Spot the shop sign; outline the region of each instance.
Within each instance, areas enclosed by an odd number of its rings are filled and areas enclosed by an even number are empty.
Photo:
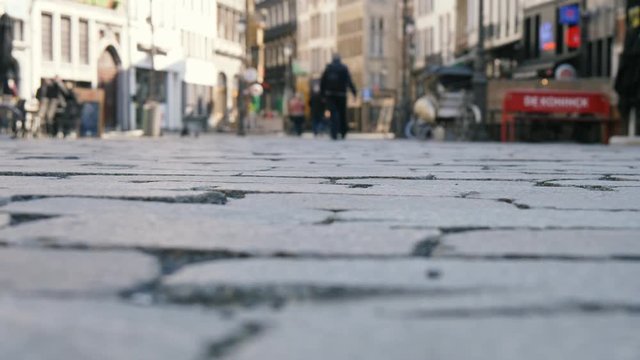
[[[605,95],[598,93],[555,91],[523,91],[514,91],[507,94],[505,105],[505,111],[514,112],[537,113],[582,113],[597,114],[608,113],[610,107]]]
[[[572,49],[576,49],[580,48],[581,44],[581,27],[579,26],[570,26],[572,27],[568,27],[565,31],[565,41],[568,47]]]
[[[570,25],[570,26],[579,24],[580,20],[580,8],[579,4],[574,4],[561,7],[559,11],[559,23],[565,25]]]
[[[372,99],[372,92],[370,88],[363,88],[362,93],[362,97],[364,102],[370,102]]]
[[[556,46],[554,28],[553,24],[549,22],[544,22],[540,27],[540,44],[541,50],[546,51],[556,51]]]

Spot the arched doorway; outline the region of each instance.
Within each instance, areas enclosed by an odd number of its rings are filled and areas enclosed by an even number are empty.
[[[108,47],[100,56],[98,60],[98,88],[103,90],[105,94],[104,111],[104,126],[106,130],[114,130],[118,125],[118,82],[119,62],[117,54],[113,47]]]
[[[216,90],[214,101],[214,105],[215,109],[214,113],[214,121],[216,125],[227,120],[227,105],[228,91],[227,78],[225,74],[221,72],[218,74]]]

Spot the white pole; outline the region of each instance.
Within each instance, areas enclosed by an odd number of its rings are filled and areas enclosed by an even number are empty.
[[[635,107],[634,106],[631,110],[629,118],[629,137],[635,137],[637,133],[636,132],[637,115],[637,111]]]

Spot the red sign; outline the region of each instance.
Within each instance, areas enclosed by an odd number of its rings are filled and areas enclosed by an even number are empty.
[[[568,27],[565,31],[565,41],[568,47],[574,49],[580,48],[581,44],[581,28],[578,26],[570,26],[572,27]]]
[[[540,113],[565,113],[596,114],[609,115],[610,105],[605,95],[600,93],[582,92],[552,91],[534,90],[522,90],[507,93],[504,103],[504,112],[511,112]]]

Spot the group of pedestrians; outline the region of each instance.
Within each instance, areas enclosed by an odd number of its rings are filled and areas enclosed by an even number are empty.
[[[330,135],[333,140],[345,139],[348,132],[347,109],[347,95],[349,90],[355,98],[357,95],[357,90],[352,80],[348,67],[342,63],[339,54],[334,54],[332,62],[327,65],[323,73],[319,85],[314,85],[309,101],[309,105],[311,109],[311,114],[313,131],[316,136],[323,131],[328,117]],[[294,133],[298,135],[302,135],[304,120],[305,105],[301,94],[296,94],[288,103],[289,114],[293,125]]]
[[[36,97],[39,103],[39,109],[37,115],[42,123],[44,133],[51,136],[56,136],[60,133],[66,137],[71,131],[77,127],[80,113],[80,107],[76,97],[72,89],[68,87],[57,77],[43,80],[40,87],[36,93]]]

